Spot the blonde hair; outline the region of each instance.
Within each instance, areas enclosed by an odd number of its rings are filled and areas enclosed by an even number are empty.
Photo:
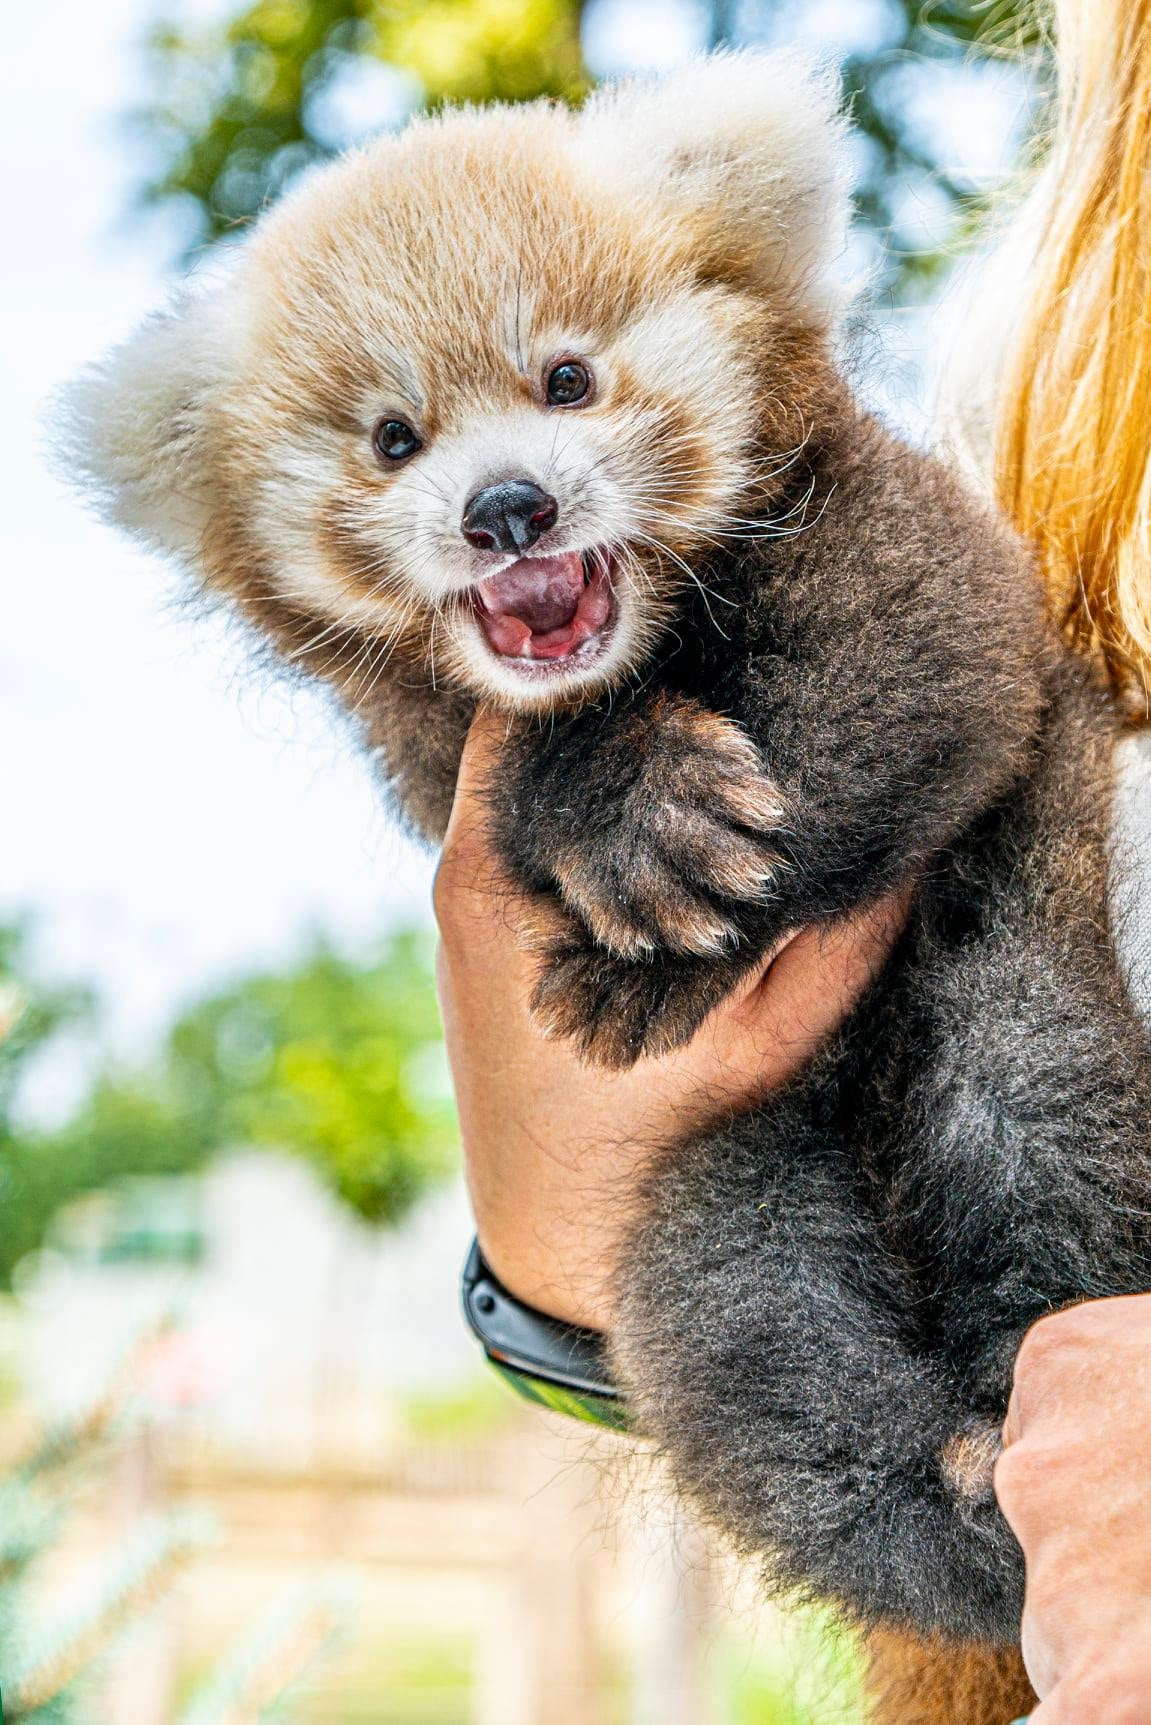
[[[1133,721],[1151,720],[1151,126],[1151,0],[1054,0],[1059,92],[1051,150],[1035,193],[1038,241],[1027,283],[1028,304],[1004,378],[995,451],[995,486],[1001,505],[1036,546],[1054,607],[1070,643],[1097,660]]]

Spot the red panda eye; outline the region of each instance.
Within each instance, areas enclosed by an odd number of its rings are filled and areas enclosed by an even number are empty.
[[[550,404],[567,406],[579,402],[587,396],[592,384],[591,373],[585,365],[577,361],[564,361],[555,367],[548,376],[546,386],[547,399]]]
[[[420,439],[406,422],[396,419],[384,419],[377,424],[372,441],[377,454],[389,461],[402,461],[416,453],[422,446]]]

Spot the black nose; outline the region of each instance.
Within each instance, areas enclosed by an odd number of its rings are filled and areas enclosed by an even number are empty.
[[[461,524],[463,535],[473,546],[486,550],[523,553],[554,525],[558,515],[558,505],[555,499],[533,483],[525,480],[514,480],[486,487],[475,494],[466,505]]]

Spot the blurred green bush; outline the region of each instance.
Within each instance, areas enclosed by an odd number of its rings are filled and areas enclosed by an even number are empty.
[[[184,1173],[223,1149],[254,1144],[282,1149],[308,1159],[343,1200],[372,1223],[397,1224],[429,1184],[456,1166],[454,1113],[440,1035],[429,937],[411,930],[389,934],[371,954],[352,959],[320,939],[297,964],[249,975],[188,1008],[172,1025],[152,1059],[135,1070],[104,1062],[82,1102],[65,1123],[49,1130],[29,1123],[19,1108],[22,1080],[68,1035],[93,1028],[98,1013],[90,992],[44,988],[32,975],[25,930],[9,927],[0,933],[0,1071],[0,1285],[8,1286],[15,1265],[42,1241],[54,1212],[69,1199],[127,1176]]]

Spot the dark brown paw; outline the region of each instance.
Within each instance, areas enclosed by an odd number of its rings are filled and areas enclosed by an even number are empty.
[[[585,1059],[610,1068],[627,1069],[642,1057],[664,1055],[688,1042],[706,1016],[734,986],[743,967],[731,961],[657,954],[627,961],[592,943],[573,918],[564,926],[561,914],[551,922],[550,937],[541,944],[543,963],[532,1001],[533,1014],[549,1036],[573,1039]]]
[[[562,895],[604,947],[621,959],[636,959],[662,950],[713,958],[735,945],[738,937],[733,913],[739,905],[768,899],[783,865],[768,839],[787,825],[782,796],[766,775],[756,747],[738,725],[688,700],[667,700],[637,740],[640,767],[613,812],[610,833],[589,845],[576,838],[551,864]]]

